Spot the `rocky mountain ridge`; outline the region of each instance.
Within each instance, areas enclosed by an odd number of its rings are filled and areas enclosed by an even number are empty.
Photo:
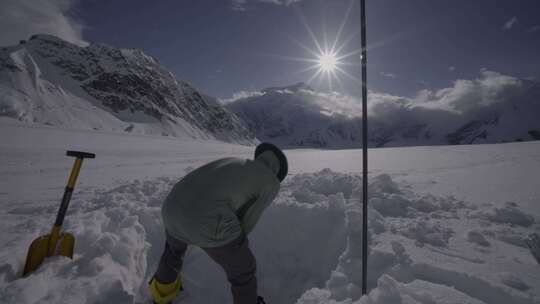
[[[0,98],[0,116],[5,116],[22,121],[87,129],[106,130],[210,139],[246,144],[254,143],[258,141],[240,119],[212,99],[204,95],[187,82],[179,81],[156,60],[139,50],[129,49],[121,49],[99,44],[92,44],[86,47],[81,47],[49,35],[34,35],[27,41],[22,41],[19,45],[0,49],[0,87],[2,94]]]

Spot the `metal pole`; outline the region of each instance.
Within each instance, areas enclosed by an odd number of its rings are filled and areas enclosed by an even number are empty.
[[[362,293],[364,296],[367,292],[367,273],[368,237],[368,218],[367,214],[368,210],[368,163],[368,153],[367,149],[368,143],[368,134],[367,129],[368,125],[367,118],[367,53],[366,46],[367,42],[366,35],[366,13],[365,0],[360,0],[361,12],[361,55],[362,77],[362,116],[363,160],[363,195],[362,199],[363,207],[362,248]]]

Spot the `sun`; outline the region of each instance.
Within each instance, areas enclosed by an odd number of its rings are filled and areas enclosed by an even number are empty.
[[[320,69],[324,72],[333,72],[336,70],[338,63],[338,59],[335,53],[331,52],[323,52],[318,58],[318,65]]]
[[[347,66],[352,67],[356,67],[360,66],[356,56],[361,53],[361,49],[348,50],[350,52],[344,52],[345,49],[351,49],[350,44],[359,34],[359,32],[353,32],[345,37],[342,37],[351,12],[356,2],[355,0],[350,0],[349,6],[346,11],[341,23],[335,34],[329,37],[324,25],[323,31],[317,35],[309,25],[303,15],[299,11],[300,20],[307,32],[308,36],[313,44],[311,47],[305,44],[301,41],[289,36],[292,42],[293,42],[306,51],[307,57],[295,57],[269,54],[285,60],[300,61],[308,64],[305,68],[299,71],[299,73],[312,73],[310,78],[305,82],[310,86],[315,80],[318,86],[322,85],[327,82],[329,91],[333,91],[336,84],[340,90],[344,90],[343,84],[339,76],[345,76],[357,84],[362,83],[355,75],[351,74],[347,71]],[[353,58],[352,62],[348,61]]]
[[[340,76],[345,76],[357,84],[361,82],[358,78],[347,71],[347,66],[352,67],[358,67],[360,62],[356,62],[356,55],[361,53],[361,49],[355,49],[351,50],[350,43],[358,36],[359,32],[353,32],[343,38],[345,26],[356,1],[351,0],[340,25],[334,35],[328,35],[325,25],[323,31],[317,35],[309,25],[303,15],[299,14],[300,20],[306,29],[307,33],[313,44],[311,47],[291,37],[291,40],[306,51],[309,57],[284,57],[282,58],[309,63],[307,67],[299,72],[312,72],[311,76],[307,81],[308,85],[317,80],[319,86],[327,82],[329,90],[333,91],[336,84],[339,89],[344,89]],[[350,50],[344,53],[345,48]],[[352,62],[349,61],[354,58]]]

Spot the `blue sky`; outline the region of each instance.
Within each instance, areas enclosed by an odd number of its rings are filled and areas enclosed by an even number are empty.
[[[311,29],[317,40],[323,45],[325,35],[331,46],[341,24],[345,21],[339,45],[348,37],[353,37],[340,54],[353,52],[360,47],[358,1],[342,0],[205,0],[162,1],[130,0],[105,1],[89,0],[71,1],[51,0],[48,6],[31,2],[40,12],[51,11],[48,15],[51,20],[51,31],[72,40],[105,43],[117,47],[138,48],[155,57],[180,79],[188,81],[209,95],[225,98],[239,91],[255,91],[266,87],[286,85],[309,80],[315,71],[301,72],[312,64],[298,59],[314,57],[304,46],[313,51],[317,49],[307,28]],[[474,0],[437,1],[429,0],[368,0],[368,76],[370,90],[405,96],[413,96],[422,89],[438,89],[451,86],[456,79],[477,79],[482,68],[521,78],[540,78],[540,2],[533,0]],[[359,58],[357,54],[343,60],[355,64],[342,67],[351,77],[338,73],[342,85],[333,84],[332,89],[351,95],[359,95],[358,83],[354,79],[360,76]],[[329,90],[328,81],[313,81],[311,85],[321,90]],[[32,31],[31,20],[27,20],[26,25],[21,24],[21,35]],[[26,1],[7,0],[2,6],[15,6]],[[35,12],[27,18],[37,18],[40,14]],[[2,23],[9,22],[9,17],[4,17]],[[14,28],[16,24],[0,24]],[[349,19],[344,19],[350,7]],[[0,43],[6,44],[6,36]]]

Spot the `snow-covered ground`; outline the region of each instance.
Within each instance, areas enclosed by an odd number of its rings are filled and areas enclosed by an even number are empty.
[[[269,303],[323,304],[384,303],[540,303],[540,268],[524,244],[523,239],[527,234],[540,231],[540,142],[510,144],[370,149],[370,215],[369,296],[360,299],[361,249],[361,208],[359,200],[361,189],[361,153],[357,150],[322,151],[316,150],[287,150],[291,171],[275,203],[268,209],[250,239],[257,258],[261,293]],[[147,283],[160,257],[164,240],[160,216],[161,201],[176,181],[192,169],[209,161],[226,156],[252,157],[254,148],[209,141],[188,140],[8,124],[0,122],[0,303],[145,303]],[[35,237],[50,231],[73,160],[64,154],[69,148],[97,153],[97,159],[85,160],[64,227],[76,236],[75,258],[71,260],[60,257],[51,258],[36,272],[22,280],[20,275],[28,246]],[[186,257],[184,273],[186,296],[179,303],[231,303],[224,274],[199,250],[193,247]]]

